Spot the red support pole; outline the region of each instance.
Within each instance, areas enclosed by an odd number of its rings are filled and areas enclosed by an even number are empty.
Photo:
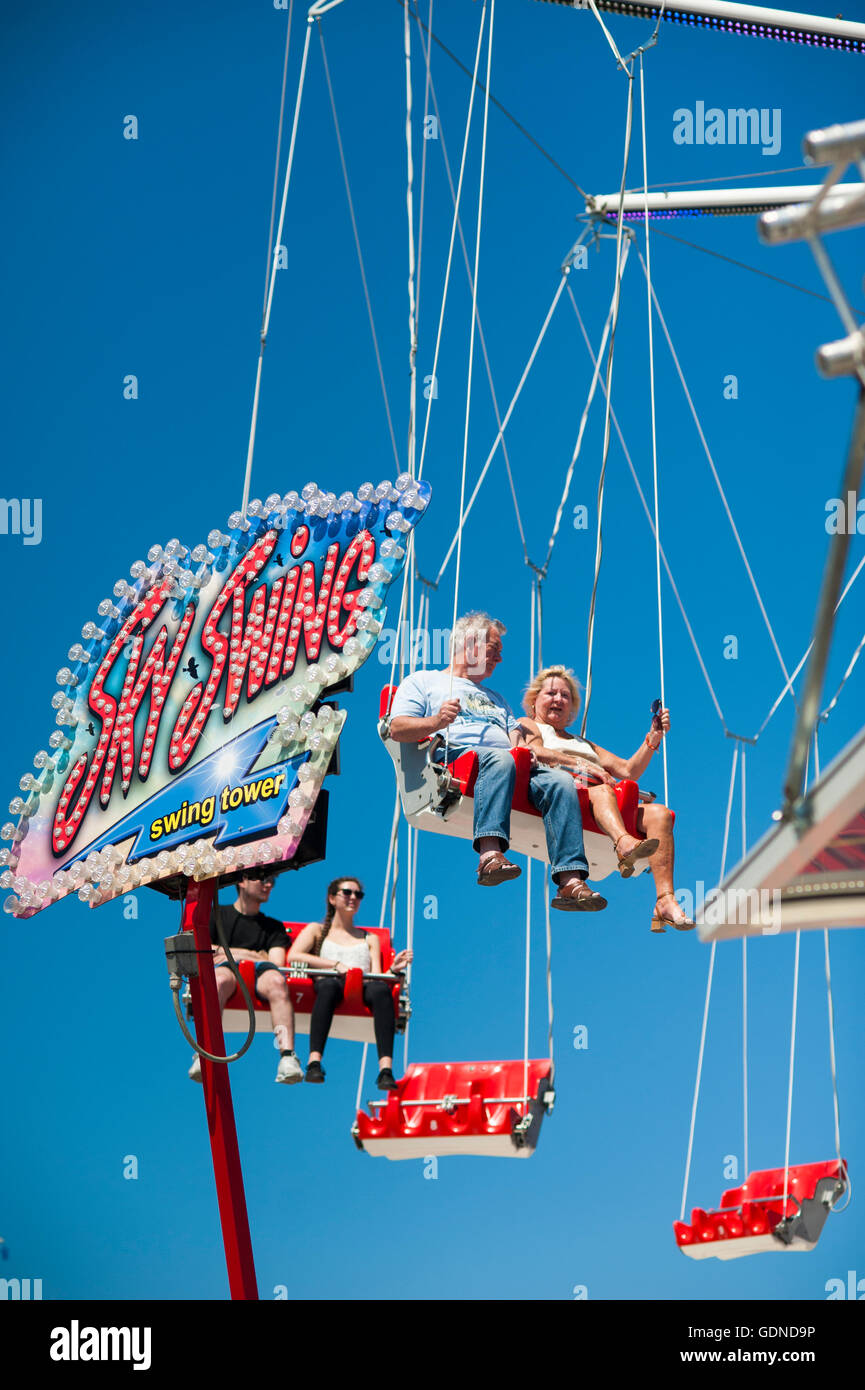
[[[231,1297],[238,1300],[258,1300],[258,1294],[238,1144],[227,1064],[213,1063],[201,1057],[204,1095]],[[225,1056],[226,1051],[215,979],[209,923],[215,895],[215,881],[211,879],[198,883],[190,879],[184,909],[183,928],[193,931],[199,964],[199,976],[189,979],[196,1036],[199,1045],[214,1055]]]

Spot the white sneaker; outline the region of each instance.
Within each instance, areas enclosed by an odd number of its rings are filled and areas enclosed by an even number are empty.
[[[196,1082],[202,1083],[202,1076],[200,1055],[196,1052],[194,1055],[192,1064],[188,1071],[189,1078]]]
[[[304,1073],[298,1058],[293,1055],[280,1057],[277,1072],[275,1079],[276,1083],[294,1084],[302,1081]]]

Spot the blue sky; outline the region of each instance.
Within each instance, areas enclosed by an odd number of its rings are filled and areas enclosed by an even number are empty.
[[[3,782],[9,796],[52,729],[54,674],[99,602],[153,542],[201,540],[240,504],[258,339],[286,15],[273,6],[193,2],[182,7],[24,6],[6,21],[3,274],[5,347],[4,496],[42,499],[42,543],[0,535],[0,570],[6,599]],[[360,1048],[331,1042],[325,1088],[273,1088],[274,1054],[263,1037],[231,1072],[261,1295],[283,1284],[309,1298],[570,1298],[579,1284],[591,1299],[825,1299],[825,1281],[862,1265],[862,1205],[831,1218],[817,1251],[804,1259],[690,1263],[674,1247],[708,954],[693,935],[650,935],[650,885],[606,880],[607,912],[553,921],[557,1106],[529,1163],[445,1159],[431,1181],[420,1162],[392,1164],[357,1154],[350,1137]],[[0,1230],[10,1252],[2,1274],[42,1279],[45,1298],[225,1298],[227,1290],[203,1106],[171,1008],[161,939],[177,930],[178,911],[158,894],[139,893],[134,921],[115,902],[92,913],[73,898],[21,926],[3,917],[7,994]],[[842,332],[831,304],[660,236],[651,237],[654,284],[788,669],[806,650],[826,551],[826,502],[837,493],[855,396],[852,384],[819,379],[813,351]],[[265,369],[252,495],[288,490],[312,479],[335,492],[395,474],[317,41],[313,42]],[[649,181],[801,182],[801,136],[811,128],[861,116],[861,58],[668,26],[646,60]],[[436,895],[438,919],[418,919],[410,1061],[500,1058],[522,1055],[524,886],[479,894],[469,847],[431,835],[419,846],[418,899]],[[402,464],[408,404],[403,33],[399,5],[349,0],[324,19],[327,51]],[[754,735],[783,682],[671,363],[655,329],[662,539],[730,730]],[[499,0],[493,41],[492,92],[586,191],[613,192],[621,176],[626,85],[592,16],[519,0]],[[550,302],[583,205],[575,189],[496,108],[490,112],[478,300],[501,409],[506,407]],[[653,543],[616,439],[609,457],[590,736],[625,755],[639,744],[659,682]],[[386,669],[373,655],[357,677],[331,801],[328,861],[280,881],[272,904],[286,920],[318,918],[329,878],[347,872],[364,879],[368,923],[378,920],[394,777],[373,722]],[[664,605],[671,803],[677,809],[678,886],[713,883],[719,867],[731,753],[667,584]],[[563,298],[507,433],[530,558],[542,559],[592,371],[569,304]],[[501,460],[496,460],[465,533],[459,608],[487,607],[509,627],[496,684],[516,707],[528,675],[529,582]],[[726,1155],[742,1156],[740,947],[720,947],[688,1206],[719,1200]],[[750,948],[751,1167],[782,1165],[794,941],[782,936]],[[466,275],[455,261],[425,467],[434,498],[417,534],[420,570],[437,572],[458,513],[470,313]],[[544,657],[583,670],[603,414],[598,393],[544,593]],[[803,937],[792,1161],[831,1158],[834,1144],[821,935]],[[855,1181],[862,1164],[861,932],[832,935],[842,1143]],[[625,277],[613,385],[615,406],[644,489],[651,487],[645,288],[634,256]],[[753,218],[691,219],[662,229],[818,293],[824,288],[806,247],[762,248]],[[418,375],[430,374],[452,210],[438,141],[428,141]],[[675,144],[673,111],[697,104],[781,111],[780,149]],[[748,757],[748,841],[754,843],[778,804],[793,717],[787,700]],[[597,343],[612,288],[613,252],[607,241],[570,280],[589,332]],[[469,82],[439,49],[432,65],[448,156],[458,166]],[[481,6],[438,0],[432,24],[443,41],[471,67]],[[495,435],[494,413],[477,351],[467,465],[471,487]],[[824,764],[858,731],[865,674],[858,666],[821,737]],[[833,694],[862,632],[861,578],[839,615],[825,698]],[[533,914],[532,1053],[546,1046],[540,893]],[[862,233],[842,233],[829,243],[841,277],[861,307]],[[473,247],[480,145],[479,107],[463,195],[466,237]],[[414,28],[416,192],[420,184],[423,72]],[[432,601],[432,626],[451,623],[453,566]],[[611,20],[620,48],[641,42],[648,24]],[[298,10],[288,72],[291,109],[304,30]],[[641,179],[637,126],[628,185]],[[575,505],[588,506],[589,530],[573,528]],[[139,139],[122,138],[126,115],[137,115]],[[122,397],[127,374],[138,376],[138,400]],[[123,1179],[125,1156],[137,1156],[138,1179]],[[723,658],[727,636],[738,637],[738,659]],[[659,763],[643,781],[661,792]],[[855,536],[848,573],[864,554]]]

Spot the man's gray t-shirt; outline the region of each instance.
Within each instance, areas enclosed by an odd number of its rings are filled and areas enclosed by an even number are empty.
[[[395,694],[390,716],[428,717],[437,713],[448,698],[457,698],[462,711],[448,729],[449,743],[458,747],[510,748],[510,731],[518,727],[517,721],[504,698],[495,691],[464,678],[454,676],[452,690],[450,671],[418,671],[404,680]]]

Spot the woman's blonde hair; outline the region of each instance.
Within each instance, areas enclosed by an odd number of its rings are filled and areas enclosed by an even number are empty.
[[[581,703],[580,688],[572,670],[561,665],[555,665],[540,670],[525,690],[523,701],[523,707],[527,714],[534,717],[536,699],[546,681],[552,678],[562,679],[568,686],[571,697],[574,717],[578,711]]]

